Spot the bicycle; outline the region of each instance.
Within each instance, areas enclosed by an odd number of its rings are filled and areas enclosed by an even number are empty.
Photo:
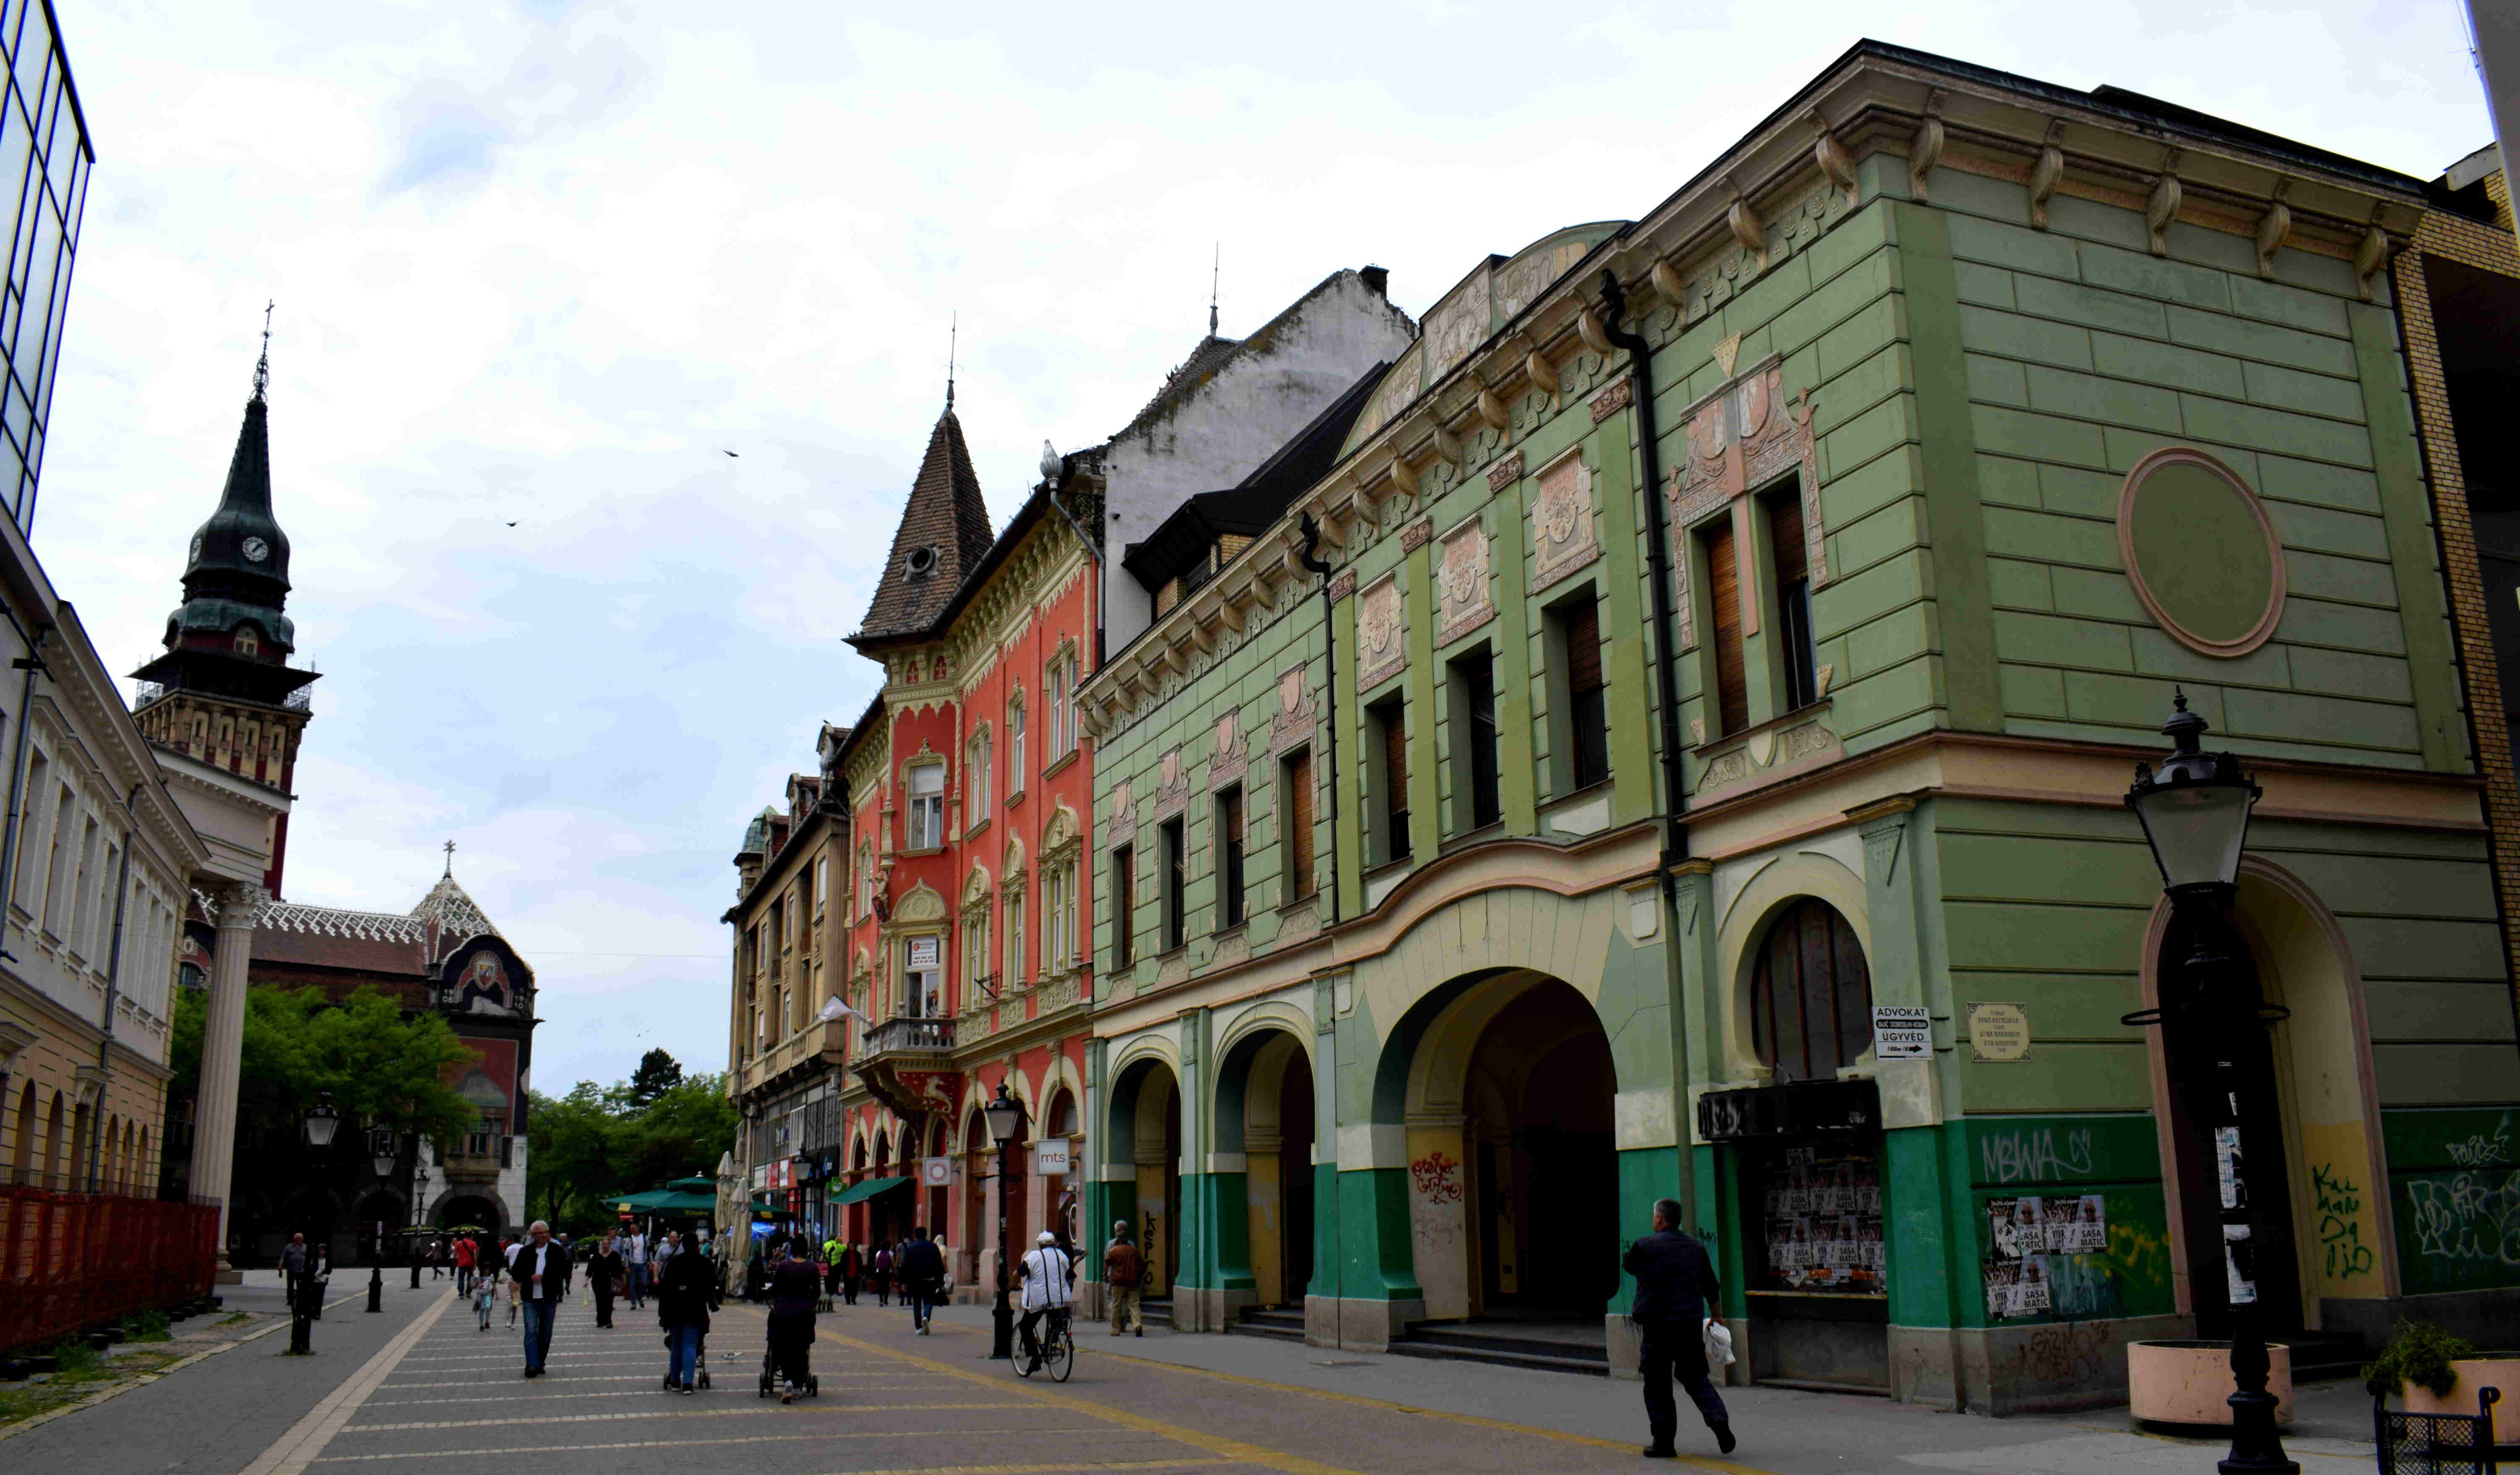
[[[1047,1369],[1054,1380],[1062,1383],[1067,1381],[1074,1367],[1075,1350],[1070,1327],[1071,1318],[1070,1307],[1050,1308],[1046,1323],[1034,1351],[1028,1356],[1019,1354],[1015,1361],[1017,1376],[1028,1378],[1037,1371]]]

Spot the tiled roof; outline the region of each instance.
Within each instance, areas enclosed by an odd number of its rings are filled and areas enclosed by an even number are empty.
[[[426,940],[426,921],[419,916],[360,912],[282,902],[267,903],[257,919],[257,929],[310,934],[357,940],[388,942],[418,946]]]
[[[413,918],[438,921],[442,945],[450,949],[459,942],[482,935],[499,936],[498,930],[478,906],[450,875],[443,876],[411,915]]]
[[[888,559],[862,627],[851,640],[876,642],[925,633],[969,570],[984,557],[993,541],[988,512],[958,419],[949,405],[936,424],[897,529]]]

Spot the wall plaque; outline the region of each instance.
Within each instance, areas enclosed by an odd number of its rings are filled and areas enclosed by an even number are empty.
[[[1967,1004],[1967,1017],[1974,1058],[1981,1061],[2017,1061],[2030,1056],[2030,1023],[2025,1006],[2009,1003],[1974,1003]]]

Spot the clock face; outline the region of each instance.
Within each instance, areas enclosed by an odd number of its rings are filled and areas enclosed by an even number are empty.
[[[266,541],[259,537],[249,536],[243,541],[242,550],[245,556],[249,561],[260,562],[267,559],[270,550]]]
[[[197,563],[202,555],[204,539],[198,533],[192,541],[190,549],[190,559]]]

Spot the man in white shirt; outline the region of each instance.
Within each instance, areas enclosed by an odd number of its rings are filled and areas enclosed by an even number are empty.
[[[1063,1311],[1073,1304],[1073,1284],[1077,1272],[1072,1257],[1058,1246],[1056,1234],[1046,1230],[1038,1234],[1036,1248],[1024,1256],[1017,1271],[1022,1281],[1022,1317],[1018,1325],[1025,1359],[1037,1363],[1040,1354],[1035,1328],[1046,1316],[1055,1311]]]
[[[627,1271],[625,1285],[629,1306],[634,1310],[642,1309],[647,1286],[649,1248],[647,1239],[635,1226],[621,1241],[620,1248]]]

